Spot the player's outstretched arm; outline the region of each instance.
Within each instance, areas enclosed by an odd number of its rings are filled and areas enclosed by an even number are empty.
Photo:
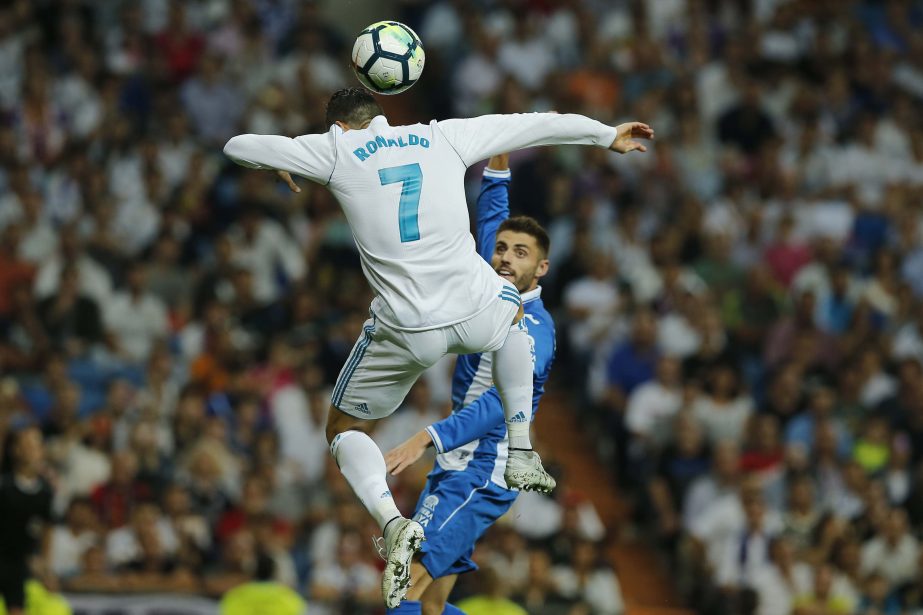
[[[637,146],[629,147],[624,139],[653,139],[654,133],[648,126],[639,122],[631,122],[620,125],[622,131],[582,115],[549,113],[528,113],[524,114],[487,115],[474,118],[448,120],[434,123],[435,127],[453,147],[466,166],[498,154],[535,146],[572,144],[581,145],[593,145],[612,149],[621,153],[643,149]]]
[[[491,157],[482,179],[480,192],[477,200],[476,223],[476,233],[478,254],[489,263],[493,255],[498,227],[510,216],[509,195],[509,189],[511,178],[508,162],[509,158],[508,153]]]
[[[386,465],[389,473],[396,475],[417,461],[431,445],[440,453],[450,451],[476,439],[483,437],[497,427],[505,425],[505,419],[499,395],[495,388],[491,388],[470,404],[422,430],[389,452],[385,456]]]
[[[335,150],[330,133],[314,135],[306,135],[294,138],[272,135],[260,135],[248,134],[235,136],[228,141],[224,148],[224,153],[237,164],[250,168],[278,171],[280,176],[294,192],[300,191],[291,179],[291,173],[323,184],[327,184],[334,170],[335,160]]]

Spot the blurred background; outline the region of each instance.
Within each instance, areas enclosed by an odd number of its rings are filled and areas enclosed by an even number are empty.
[[[406,94],[382,100],[393,124],[495,112],[576,111],[610,123],[638,118],[656,127],[657,142],[646,155],[619,156],[590,147],[537,149],[513,154],[512,211],[535,216],[552,234],[551,268],[542,296],[557,318],[559,356],[537,423],[539,447],[561,478],[553,498],[527,493],[475,552],[483,571],[462,579],[452,601],[480,594],[508,600],[509,613],[544,615],[691,614],[896,614],[923,611],[923,281],[923,2],[906,0],[330,0],[15,0],[0,3],[0,426],[2,436],[31,423],[43,430],[54,493],[54,530],[37,578],[79,613],[213,613],[229,588],[269,578],[302,594],[314,614],[382,614],[373,527],[328,456],[322,428],[331,386],[361,328],[371,298],[345,221],[328,192],[303,180],[301,194],[291,195],[273,174],[242,170],[223,157],[221,147],[235,133],[323,133],[324,101],[337,87],[358,85],[347,65],[353,38],[368,22],[395,18],[416,28],[428,53],[423,79]],[[450,360],[429,373],[375,437],[387,449],[448,412]],[[431,459],[393,485],[403,511],[411,512]],[[468,175],[472,205],[481,174],[477,166]]]

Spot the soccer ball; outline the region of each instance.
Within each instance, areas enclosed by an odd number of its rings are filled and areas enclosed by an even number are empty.
[[[390,21],[382,21],[370,25],[359,34],[354,44],[351,57],[353,68],[360,82],[374,92],[388,95],[397,94],[410,88],[419,78],[424,67],[425,53],[419,38],[411,28],[398,22]]]

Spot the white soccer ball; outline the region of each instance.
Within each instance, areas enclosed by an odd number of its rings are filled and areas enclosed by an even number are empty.
[[[403,92],[412,86],[421,76],[425,61],[425,53],[419,38],[411,28],[398,22],[390,21],[383,21],[372,24],[359,34],[354,44],[351,57],[353,68],[359,80],[364,86],[377,93],[389,95]]]

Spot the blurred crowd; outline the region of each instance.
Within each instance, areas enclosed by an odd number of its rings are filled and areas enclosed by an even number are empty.
[[[549,224],[553,263],[543,297],[557,308],[560,334],[557,370],[575,390],[589,433],[598,435],[599,454],[632,497],[638,526],[662,547],[689,603],[699,613],[893,614],[923,611],[923,553],[918,542],[923,519],[923,5],[916,1],[847,2],[822,0],[594,2],[533,2],[534,11],[466,12],[470,3],[446,1],[422,13],[421,35],[438,54],[446,112],[462,114],[538,110],[576,111],[611,122],[640,118],[655,127],[658,139],[650,154],[617,160],[601,151],[565,149],[528,152],[513,158],[513,206]]]
[[[640,527],[667,553],[690,602],[700,613],[903,613],[923,609],[923,569],[918,538],[923,511],[923,4],[908,0],[401,0],[393,15],[417,29],[428,52],[424,79],[387,108],[404,122],[492,112],[577,111],[609,123],[636,118],[655,126],[658,141],[647,154],[623,158],[591,148],[542,149],[513,154],[512,210],[537,217],[552,233],[552,264],[542,297],[558,319],[557,385],[573,392],[575,420],[598,435],[599,454],[633,499]],[[200,591],[215,596],[251,578],[272,578],[307,595],[314,613],[373,613],[381,604],[369,522],[328,458],[322,430],[329,390],[360,329],[370,300],[347,226],[330,194],[314,185],[293,196],[272,174],[240,170],[220,155],[224,140],[240,132],[295,134],[323,131],[324,102],[334,89],[356,84],[346,65],[353,37],[318,2],[290,0],[10,0],[0,4],[0,369],[0,431],[38,423],[46,437],[56,517],[44,579],[65,591]],[[556,500],[532,496],[476,552],[484,572],[459,585],[469,613],[614,614],[623,610],[617,577],[603,551],[606,532],[588,501],[563,489]],[[447,365],[429,375],[377,437],[388,448],[447,411]],[[395,486],[403,510],[412,510],[425,463]]]

